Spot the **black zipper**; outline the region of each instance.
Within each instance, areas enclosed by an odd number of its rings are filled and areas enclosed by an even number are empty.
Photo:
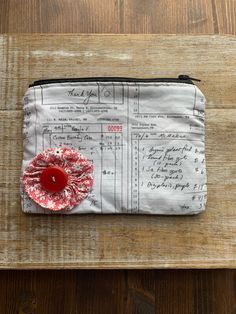
[[[197,81],[200,82],[201,80],[194,78],[191,77],[187,75],[179,75],[178,78],[143,78],[121,77],[94,77],[68,78],[52,79],[38,80],[28,86],[31,87],[42,85],[56,83],[77,82],[108,82],[106,81],[113,82],[163,82],[167,82],[192,84],[194,85],[193,81]]]

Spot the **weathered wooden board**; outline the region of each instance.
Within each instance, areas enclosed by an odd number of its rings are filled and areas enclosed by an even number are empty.
[[[236,267],[236,140],[236,38],[227,36],[121,35],[4,35],[0,37],[0,146],[0,268],[195,268]],[[206,118],[206,146],[208,182],[208,201],[206,213],[192,217],[128,216],[87,215],[79,216],[31,216],[23,214],[20,207],[19,184],[20,167],[22,156],[22,138],[21,134],[22,120],[21,99],[29,83],[35,79],[58,77],[100,76],[104,75],[117,76],[155,77],[164,76],[173,77],[180,73],[190,74],[203,80],[199,85],[208,99]]]

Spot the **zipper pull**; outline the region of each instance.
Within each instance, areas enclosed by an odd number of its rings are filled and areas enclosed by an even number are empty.
[[[201,82],[201,80],[199,79],[194,78],[190,77],[187,75],[180,75],[179,74],[178,79],[183,80],[188,80]]]

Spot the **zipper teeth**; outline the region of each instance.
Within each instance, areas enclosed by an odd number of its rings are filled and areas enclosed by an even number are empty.
[[[29,87],[31,87],[39,85],[49,84],[58,83],[79,82],[101,82],[105,81],[118,82],[170,82],[183,83],[190,84],[194,85],[190,78],[183,79],[177,78],[142,78],[122,77],[82,77],[80,78],[72,78],[52,79],[48,79],[35,81],[34,83],[29,85]]]

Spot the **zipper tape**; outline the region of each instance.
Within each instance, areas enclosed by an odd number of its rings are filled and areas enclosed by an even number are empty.
[[[105,82],[109,81],[114,82],[167,82],[192,84],[194,85],[193,81],[197,81],[200,82],[201,80],[194,78],[191,77],[187,75],[179,75],[178,78],[143,78],[121,77],[94,77],[68,78],[48,79],[38,80],[28,86],[31,87],[42,85],[56,83],[77,82]]]

